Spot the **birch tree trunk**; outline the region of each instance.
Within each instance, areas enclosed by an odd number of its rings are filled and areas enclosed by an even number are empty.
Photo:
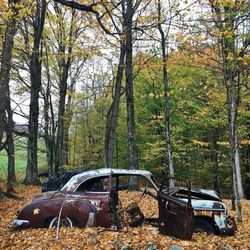
[[[239,148],[239,144],[238,135],[236,132],[235,139],[236,146],[235,157],[235,165],[236,169],[237,185],[239,194],[239,198],[242,199],[245,197],[244,192],[243,185],[242,185],[241,168],[240,163]]]
[[[74,77],[70,76],[71,81],[69,86],[68,89],[67,102],[65,106],[65,113],[64,118],[65,116],[64,123],[64,140],[63,144],[64,160],[63,164],[65,165],[69,165],[69,161],[70,155],[69,157],[70,151],[70,145],[69,147],[70,139],[70,134],[69,130],[71,125],[71,123],[73,116],[73,107],[74,99],[73,94],[75,93],[76,89],[76,84],[78,75],[81,74],[81,69],[83,64],[84,66],[85,60],[80,59],[82,60],[82,62],[78,68],[77,72]],[[72,73],[68,74],[71,75],[72,75]]]
[[[165,34],[162,28],[161,21],[162,23],[161,10],[161,4],[160,0],[158,0],[158,29],[160,34],[161,40],[162,63],[163,81],[164,88],[165,106],[165,131],[166,141],[168,156],[168,163],[169,177],[173,178],[174,176],[174,164],[172,154],[172,147],[170,131],[170,103],[169,90],[169,86],[167,68],[168,53],[167,52],[168,47],[167,46],[167,38],[169,31],[169,25],[168,28],[167,33]],[[174,186],[174,182],[171,178],[170,181],[170,186],[172,187]]]
[[[240,32],[240,23],[243,23],[245,18],[245,7],[246,2],[242,2],[234,1],[230,4],[222,2],[220,4],[218,1],[208,0],[209,3],[212,10],[212,15],[214,26],[220,34],[217,38],[221,57],[221,70],[223,75],[223,79],[226,90],[227,98],[228,126],[229,134],[230,161],[231,167],[232,177],[233,195],[234,203],[237,213],[237,220],[242,222],[242,214],[240,198],[241,194],[240,194],[242,187],[239,161],[237,156],[238,144],[238,137],[237,119],[238,107],[240,100],[240,86],[241,88],[240,76],[244,70],[241,65],[239,58],[243,57],[247,50],[246,50],[250,43],[249,38],[240,42],[236,40],[241,36],[236,36],[237,31]],[[243,38],[245,34],[241,34]],[[241,14],[239,10],[243,11]]]
[[[236,135],[237,137],[236,127],[237,107],[235,100],[232,96],[234,92],[229,91],[228,94],[228,111],[229,129],[230,159],[232,171],[233,190],[234,196],[234,201],[237,214],[237,220],[241,222],[242,220],[242,212],[240,199],[238,183],[237,178],[238,180],[237,174],[238,170],[236,168],[236,157],[237,143]]]
[[[64,132],[63,150],[64,154],[64,160],[63,164],[66,165],[70,164],[69,163],[69,130],[71,122],[73,116],[72,107],[72,94],[74,90],[70,90],[70,95],[68,95],[68,100],[65,109]]]

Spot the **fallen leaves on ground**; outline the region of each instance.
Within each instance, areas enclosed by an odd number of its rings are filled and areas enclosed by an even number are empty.
[[[16,231],[12,231],[12,222],[16,216],[16,212],[20,209],[34,196],[40,192],[40,188],[31,186],[27,187],[22,185],[16,185],[15,190],[19,196],[23,197],[23,200],[16,200],[6,198],[0,201],[0,249],[56,249],[97,249],[120,249],[124,250],[141,249],[149,250],[162,249],[215,249],[220,250],[243,249],[250,249],[250,201],[242,200],[243,216],[243,222],[238,224],[238,230],[235,235],[230,237],[201,234],[193,234],[193,241],[184,241],[159,234],[158,229],[149,225],[145,225],[141,227],[134,228],[126,227],[119,231],[99,227],[82,229],[78,228],[60,228],[58,241],[56,238],[56,230],[44,228],[38,229],[28,229]],[[122,194],[122,206],[125,208],[128,203],[132,200],[136,199],[139,204],[141,209],[147,216],[151,216],[154,211],[157,217],[157,203],[153,202],[147,195],[141,199],[132,192]],[[4,190],[4,183],[0,180],[0,185]],[[229,213],[235,216],[234,211]],[[230,202],[226,201],[229,207]]]

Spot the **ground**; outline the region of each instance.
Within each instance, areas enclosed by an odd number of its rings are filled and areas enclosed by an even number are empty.
[[[19,184],[15,186],[15,190],[19,196],[23,197],[23,200],[16,200],[6,198],[0,201],[0,249],[80,249],[121,249],[125,250],[138,249],[146,249],[148,250],[163,249],[215,249],[227,250],[232,249],[250,249],[250,201],[242,200],[243,214],[243,222],[238,224],[238,230],[234,236],[226,237],[202,234],[193,234],[193,241],[183,241],[159,234],[157,228],[148,225],[137,228],[125,228],[119,231],[103,228],[88,228],[84,229],[74,228],[61,228],[59,232],[59,239],[56,240],[56,229],[27,229],[19,231],[13,231],[11,224],[15,218],[17,210],[21,209],[33,196],[40,192],[40,187],[35,187],[31,186],[27,187]],[[151,211],[153,204],[151,203],[150,198],[144,197],[140,204],[143,211]],[[129,202],[135,195],[130,192],[123,201],[123,206],[126,206],[126,198]],[[3,181],[0,181],[0,187],[5,189]],[[234,212],[229,211],[229,213],[235,216]],[[225,201],[229,206],[229,201]]]

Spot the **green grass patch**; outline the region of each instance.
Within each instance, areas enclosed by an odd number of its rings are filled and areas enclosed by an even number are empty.
[[[18,180],[22,181],[25,177],[26,168],[27,164],[27,138],[18,138],[15,142],[15,167],[17,180]],[[38,167],[40,171],[45,171],[47,168],[46,156],[45,151],[45,146],[43,140],[39,140],[38,147],[39,148],[38,153]],[[7,177],[8,161],[7,154],[5,150],[0,151],[0,176],[2,179],[6,179]]]

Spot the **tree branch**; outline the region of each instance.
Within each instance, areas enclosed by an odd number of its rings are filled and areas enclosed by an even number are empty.
[[[89,5],[81,4],[77,2],[64,0],[54,0],[55,2],[60,3],[66,6],[79,10],[86,12],[89,12],[94,14],[95,15],[98,22],[100,26],[104,31],[106,33],[110,35],[112,35],[117,34],[111,32],[106,28],[102,22],[102,17],[100,17],[100,13],[93,8],[98,5],[98,3],[94,3]]]

